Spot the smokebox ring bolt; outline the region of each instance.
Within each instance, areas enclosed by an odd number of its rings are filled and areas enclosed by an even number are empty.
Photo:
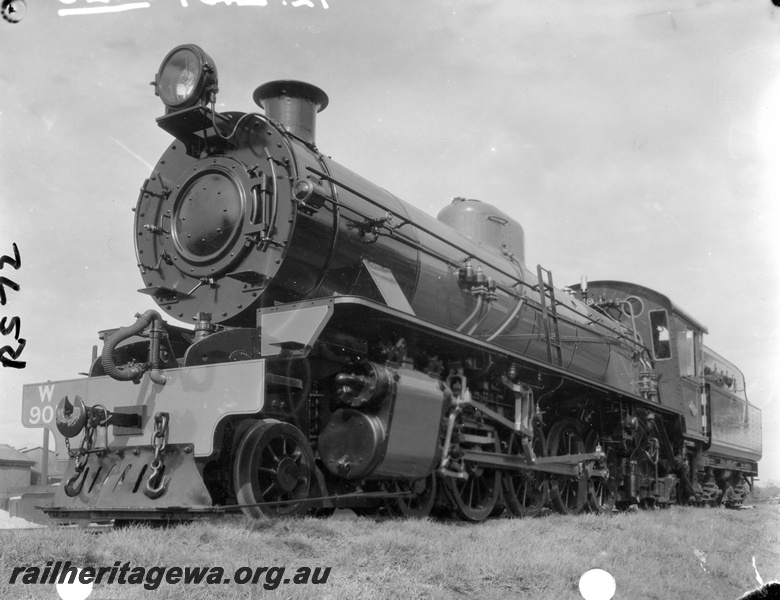
[[[164,469],[162,454],[166,450],[167,443],[169,420],[169,414],[164,412],[160,412],[155,415],[155,423],[154,430],[151,441],[154,449],[154,457],[150,465],[151,473],[147,481],[143,493],[152,500],[161,497],[166,491],[170,478],[163,475]]]

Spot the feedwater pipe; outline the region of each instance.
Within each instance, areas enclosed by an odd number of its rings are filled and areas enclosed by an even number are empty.
[[[133,381],[138,382],[145,371],[150,369],[150,378],[155,384],[164,385],[168,378],[162,374],[159,361],[160,341],[163,333],[161,316],[156,310],[149,310],[144,313],[136,315],[137,319],[133,325],[121,328],[111,335],[105,343],[101,356],[101,362],[106,375],[120,381]],[[113,353],[117,345],[124,340],[143,331],[151,322],[150,340],[149,363],[145,364],[132,364],[121,366],[117,366],[114,361]]]

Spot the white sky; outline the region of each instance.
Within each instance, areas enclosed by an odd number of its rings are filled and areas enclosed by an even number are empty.
[[[777,240],[780,149],[780,11],[769,2],[625,0],[583,3],[572,0],[483,1],[333,0],[242,2],[151,0],[148,7],[100,14],[59,16],[59,9],[129,8],[129,0],[27,1],[27,15],[19,24],[0,22],[0,256],[18,244],[23,268],[0,273],[22,285],[0,309],[0,317],[21,316],[25,370],[0,370],[0,441],[18,446],[39,444],[41,432],[20,427],[21,385],[70,377],[86,370],[98,330],[125,325],[155,303],[135,291],[143,285],[134,261],[132,214],[140,185],[170,140],[154,123],[163,110],[149,85],[165,53],[180,43],[197,43],[217,61],[220,80],[219,109],[256,111],[250,96],[257,85],[273,79],[303,79],[324,88],[331,104],[318,118],[317,145],[337,161],[434,216],[454,196],[474,197],[493,203],[520,221],[526,230],[528,264],[551,268],[558,286],[581,278],[627,280],[660,290],[710,329],[705,343],[743,369],[750,400],[764,410],[764,457],[759,466],[763,480],[780,480],[780,402],[778,396],[780,313],[780,244]]]

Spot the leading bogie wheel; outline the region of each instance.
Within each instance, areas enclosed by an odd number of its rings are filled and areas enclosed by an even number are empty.
[[[314,456],[307,440],[300,430],[288,423],[260,421],[250,427],[241,438],[234,457],[233,478],[238,505],[256,505],[242,508],[243,513],[254,518],[304,515],[307,508],[304,501],[308,497],[314,472]]]

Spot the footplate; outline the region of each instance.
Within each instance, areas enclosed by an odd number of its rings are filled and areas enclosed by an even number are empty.
[[[212,506],[212,500],[195,463],[191,444],[168,444],[161,456],[163,467],[156,473],[152,468],[155,455],[153,445],[95,452],[91,453],[80,475],[76,470],[77,460],[71,459],[50,506],[42,509],[54,518],[87,519],[94,513],[141,509],[165,513],[167,508],[203,508]]]

